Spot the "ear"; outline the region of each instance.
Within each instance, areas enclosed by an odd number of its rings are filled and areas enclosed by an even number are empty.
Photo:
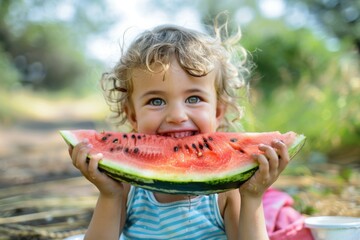
[[[137,123],[136,114],[132,104],[130,103],[129,103],[124,106],[124,110],[127,117],[127,119],[131,125],[133,129],[133,130],[137,131]]]
[[[218,101],[217,103],[216,112],[217,128],[221,125],[220,124],[224,118],[225,116],[226,109],[226,105],[222,102]]]

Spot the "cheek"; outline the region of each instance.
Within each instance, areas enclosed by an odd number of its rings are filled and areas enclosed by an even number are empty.
[[[205,111],[198,112],[194,113],[194,117],[193,120],[198,127],[200,128],[201,132],[212,132],[216,131],[217,127],[216,111],[211,108],[210,108]]]
[[[138,127],[137,131],[143,133],[149,134],[153,134],[156,133],[157,129],[159,126],[161,122],[161,119],[159,114],[149,113],[150,112],[139,111],[137,114],[137,127]]]

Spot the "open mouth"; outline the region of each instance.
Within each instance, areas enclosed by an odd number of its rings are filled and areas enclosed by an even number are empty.
[[[180,131],[176,132],[168,132],[160,134],[162,136],[177,138],[182,138],[191,136],[195,135],[199,133],[198,131]]]

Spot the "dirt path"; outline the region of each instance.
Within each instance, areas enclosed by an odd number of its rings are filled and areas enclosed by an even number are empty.
[[[67,146],[58,134],[58,129],[85,128],[95,128],[95,123],[90,121],[68,122],[51,122],[25,121],[6,128],[1,126],[0,131],[0,239],[10,239],[10,235],[18,239],[61,239],[67,236],[84,231],[89,221],[96,198],[96,191],[80,174],[72,165],[67,152]]]

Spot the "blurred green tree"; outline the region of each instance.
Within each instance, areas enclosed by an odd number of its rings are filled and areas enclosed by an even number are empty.
[[[310,29],[304,28],[293,29],[280,20],[263,20],[251,22],[245,29],[246,35],[243,40],[243,43],[250,52],[257,67],[254,72],[251,82],[252,87],[258,90],[267,101],[275,89],[284,86],[291,88],[296,87],[300,80],[305,77],[310,78],[314,83],[318,80],[321,73],[321,69],[326,69],[333,59],[340,58],[343,52],[339,51],[329,51],[326,45],[325,40],[314,34]]]
[[[329,34],[334,36],[342,41],[349,41],[357,50],[360,56],[360,1],[354,0],[305,0],[300,2],[295,0],[287,0],[292,6],[299,7],[300,3],[302,7],[304,7],[310,12],[312,17],[320,24],[320,28],[324,30]]]
[[[2,49],[0,56],[0,66],[4,66],[9,77],[16,69],[18,73],[11,77],[1,78],[0,82],[5,86],[10,88],[20,84],[24,86],[28,86],[32,89],[39,90],[43,89],[53,91],[60,90],[66,87],[79,86],[78,82],[83,80],[90,75],[89,70],[99,65],[99,62],[91,61],[88,55],[86,57],[86,42],[88,38],[105,30],[112,24],[111,16],[104,18],[94,18],[107,12],[106,6],[100,1],[93,1],[89,2],[84,0],[76,1],[57,1],[53,0],[45,1],[32,0],[24,1],[1,0],[0,3],[0,49]]]

